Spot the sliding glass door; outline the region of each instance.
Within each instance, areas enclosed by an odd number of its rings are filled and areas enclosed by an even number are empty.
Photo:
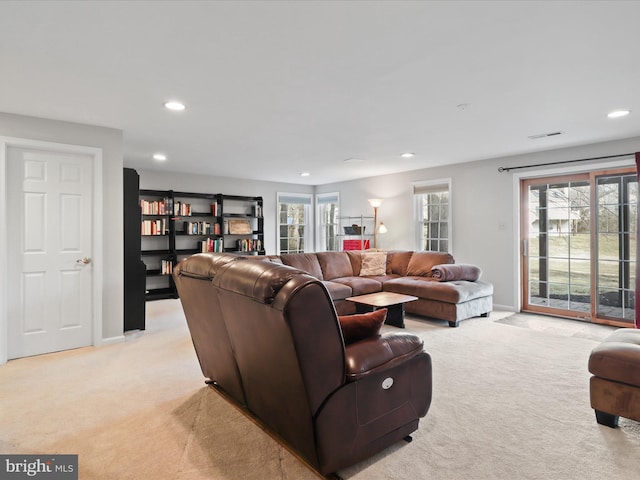
[[[634,168],[559,177],[522,180],[521,224],[523,288],[523,310],[616,325],[632,323],[635,316],[634,308],[638,186]]]

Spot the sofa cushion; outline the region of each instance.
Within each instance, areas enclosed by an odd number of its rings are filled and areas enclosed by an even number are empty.
[[[361,276],[380,276],[386,274],[387,264],[387,254],[384,252],[363,252],[361,255],[361,268],[359,274]]]
[[[337,278],[331,281],[333,282],[347,285],[350,287],[353,296],[368,294],[382,291],[382,283],[378,279],[369,277],[354,277],[347,277]]]
[[[453,264],[454,260],[452,255],[448,253],[432,252],[427,251],[425,252],[414,252],[407,266],[406,273],[407,276],[423,276],[430,277],[432,268],[437,265],[444,264]]]
[[[342,300],[353,295],[352,289],[349,285],[332,281],[321,281],[327,289],[332,300],[334,301],[338,300]]]
[[[474,299],[493,295],[493,285],[480,281],[476,282],[462,281],[440,282],[434,279],[414,276],[412,277],[401,277],[387,281],[383,285],[383,290],[386,291],[416,296],[422,299],[427,299],[454,304],[463,303]]]
[[[354,276],[352,265],[346,252],[319,252],[316,253],[323,275],[324,280],[331,280],[340,277]]]
[[[295,253],[293,254],[282,254],[280,258],[284,264],[294,267],[307,273],[320,280],[324,280],[321,268],[316,253]]]
[[[591,353],[588,364],[588,369],[592,374],[605,379],[640,387],[640,330],[632,329],[621,329],[615,331],[605,338]]]
[[[386,319],[387,309],[383,308],[375,311],[362,314],[348,315],[338,317],[342,331],[343,336],[345,343],[350,343],[370,337],[379,335],[382,325]]]
[[[361,268],[361,257],[362,251],[356,250],[352,250],[350,251],[346,251],[347,254],[352,266],[352,271],[354,276],[358,276]]]
[[[270,262],[272,263],[283,264],[283,263],[279,256],[277,255],[267,255],[265,256],[261,256],[257,257],[257,259]]]
[[[407,269],[408,264],[412,257],[413,253],[412,251],[396,251],[387,251],[387,273],[392,274],[400,275],[402,276],[406,275]]]

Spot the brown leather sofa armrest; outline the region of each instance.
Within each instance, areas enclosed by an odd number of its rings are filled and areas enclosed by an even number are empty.
[[[347,381],[354,381],[373,374],[398,366],[423,351],[423,341],[417,336],[406,333],[390,333],[382,336],[372,337],[347,345],[345,349],[346,371]]]

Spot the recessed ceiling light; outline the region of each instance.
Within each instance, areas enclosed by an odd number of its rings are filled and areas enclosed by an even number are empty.
[[[346,163],[358,163],[363,162],[366,160],[355,158],[348,158],[343,161]]]
[[[310,173],[308,172],[301,172],[300,175],[302,177],[306,177],[310,176]]]
[[[407,153],[402,153],[401,156],[403,158],[410,158],[414,157],[415,154],[410,152],[405,152]]]
[[[173,111],[182,111],[186,108],[184,104],[178,101],[169,101],[164,104],[165,108],[166,108]]]
[[[630,114],[630,111],[628,110],[617,110],[619,111],[614,111],[609,113],[607,116],[610,118],[617,118],[625,116]]]
[[[167,160],[167,156],[165,154],[159,153],[157,153],[153,155],[153,159],[159,161],[163,161]]]

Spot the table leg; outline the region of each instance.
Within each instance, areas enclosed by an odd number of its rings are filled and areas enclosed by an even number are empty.
[[[361,314],[371,312],[375,310],[375,308],[371,306],[363,304],[357,303],[356,304],[356,312],[357,314]]]
[[[393,305],[386,307],[388,309],[385,324],[394,326],[400,328],[405,328],[404,321],[404,303]]]

